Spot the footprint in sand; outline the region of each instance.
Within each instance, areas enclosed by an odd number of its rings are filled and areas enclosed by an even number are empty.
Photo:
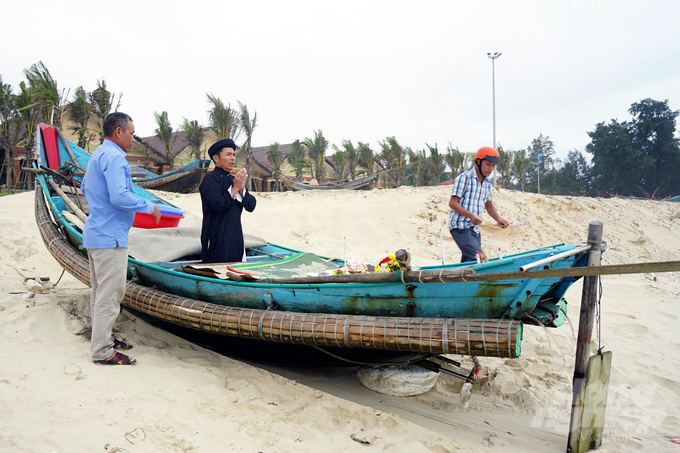
[[[644,325],[640,324],[630,323],[620,324],[616,325],[616,327],[630,334],[640,335],[645,334],[649,332],[649,328]]]

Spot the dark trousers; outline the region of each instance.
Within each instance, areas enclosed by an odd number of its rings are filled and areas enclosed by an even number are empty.
[[[481,242],[481,234],[477,228],[469,228],[467,229],[454,229],[450,230],[452,237],[462,252],[461,262],[465,262],[476,261],[476,252],[482,253]]]

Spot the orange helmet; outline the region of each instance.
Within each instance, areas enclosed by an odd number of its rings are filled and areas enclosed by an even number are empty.
[[[478,159],[483,160],[485,159],[496,164],[500,163],[499,152],[493,148],[489,147],[482,147],[476,152],[475,157],[475,161]]]

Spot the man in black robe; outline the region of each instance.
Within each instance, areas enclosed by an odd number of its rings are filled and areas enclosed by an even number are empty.
[[[248,175],[246,169],[240,169],[234,177],[229,173],[234,167],[236,159],[236,145],[232,139],[223,139],[212,145],[209,149],[209,155],[217,167],[212,171],[207,173],[200,185],[199,190],[202,202],[203,217],[201,237],[202,251],[202,262],[207,263],[238,262],[245,260],[245,254],[243,234],[241,222],[241,213],[244,208],[249,212],[254,211],[256,204],[256,199],[245,188]]]

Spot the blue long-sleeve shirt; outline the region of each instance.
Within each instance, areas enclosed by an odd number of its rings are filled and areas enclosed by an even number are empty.
[[[133,195],[131,173],[125,152],[111,140],[104,140],[103,144],[96,149],[89,161],[81,188],[88,202],[89,210],[83,233],[83,246],[88,249],[97,249],[121,247],[127,247],[128,241],[128,234],[134,219],[135,212],[152,213],[154,207],[152,202]]]

